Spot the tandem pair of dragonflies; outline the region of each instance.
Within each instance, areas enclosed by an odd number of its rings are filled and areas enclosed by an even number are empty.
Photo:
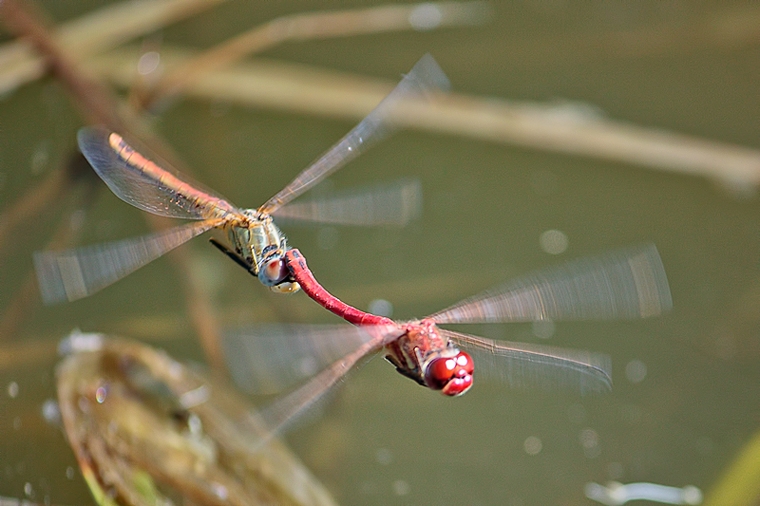
[[[297,198],[397,128],[399,112],[410,102],[445,100],[449,80],[431,56],[424,56],[366,118],[272,198],[256,209],[243,209],[186,177],[118,134],[101,128],[83,128],[78,135],[79,148],[100,177],[121,200],[159,216],[188,219],[194,222],[137,238],[65,251],[49,251],[35,254],[35,265],[43,299],[47,304],[79,299],[98,291],[203,232],[216,228],[226,230],[230,245],[214,244],[273,291],[291,293],[301,289],[319,304],[353,324],[326,328],[299,326],[269,333],[275,339],[255,339],[242,330],[229,339],[232,374],[248,385],[302,379],[295,370],[300,358],[312,359],[316,375],[286,398],[283,420],[314,402],[364,357],[381,352],[402,373],[422,385],[452,396],[464,393],[473,383],[474,363],[479,362],[511,385],[565,386],[584,392],[611,388],[610,358],[597,353],[488,339],[439,328],[437,324],[519,322],[594,319],[631,319],[659,315],[671,307],[670,292],[662,263],[654,245],[644,245],[583,259],[528,275],[465,300],[421,320],[398,322],[364,312],[335,298],[317,282],[299,251],[291,248],[275,222],[277,218],[349,225],[403,225],[419,212],[420,185],[407,181],[325,199],[299,202]],[[288,363],[271,364],[272,350],[277,347],[298,350]]]

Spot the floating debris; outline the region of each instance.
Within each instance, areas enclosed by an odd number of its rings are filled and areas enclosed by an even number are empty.
[[[89,346],[69,348],[74,351],[57,368],[58,396],[64,426],[82,472],[98,505],[167,505],[171,504],[236,505],[276,504],[295,505],[331,505],[336,504],[326,490],[282,443],[271,439],[265,446],[260,443],[269,433],[256,417],[252,407],[223,384],[210,381],[180,364],[164,353],[135,342],[98,335],[99,350],[79,334],[77,342],[86,342]]]

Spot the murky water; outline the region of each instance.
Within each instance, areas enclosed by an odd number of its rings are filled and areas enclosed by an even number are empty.
[[[615,386],[611,394],[581,398],[565,393],[514,391],[476,376],[476,386],[463,398],[449,399],[415,386],[378,358],[351,375],[322,414],[287,435],[293,449],[342,504],[590,504],[582,493],[586,482],[646,481],[676,486],[697,485],[707,494],[756,430],[760,416],[760,343],[760,201],[752,190],[731,191],[708,180],[621,163],[421,131],[404,130],[329,179],[337,189],[406,177],[420,178],[425,196],[423,218],[402,230],[283,227],[323,283],[345,301],[366,309],[373,299],[389,300],[398,319],[422,316],[501,281],[536,268],[630,244],[653,242],[659,247],[671,285],[675,309],[667,316],[637,323],[557,323],[553,330],[522,325],[477,326],[466,331],[486,336],[600,351],[612,355]],[[760,122],[758,40],[709,28],[738,12],[726,2],[605,4],[536,1],[510,5],[494,4],[493,22],[482,27],[452,28],[426,33],[396,33],[284,45],[264,56],[395,80],[425,52],[432,52],[460,93],[550,103],[566,100],[592,104],[613,119],[755,148]],[[204,360],[171,258],[162,258],[89,299],[47,309],[33,301],[15,330],[0,337],[0,495],[82,505],[91,500],[60,428],[44,423],[41,403],[55,396],[55,343],[73,328],[114,333],[150,342],[183,360]],[[241,206],[256,206],[274,193],[355,123],[188,99],[161,114],[155,124],[202,181]],[[48,79],[23,87],[0,100],[0,206],[6,211],[71,154],[80,121],[61,86]],[[225,326],[258,321],[336,322],[303,295],[273,295],[199,238],[184,246]],[[5,315],[30,274],[32,252],[45,246],[59,217],[84,206],[82,188],[58,198],[52,208],[28,218],[0,244],[0,309]],[[316,3],[280,2],[260,6],[228,5],[163,31],[163,42],[205,46],[280,14],[316,8]],[[147,230],[142,213],[118,200],[102,185],[91,206],[74,217],[83,226],[79,244],[129,237]],[[84,4],[69,5],[47,2],[57,20],[86,11]]]

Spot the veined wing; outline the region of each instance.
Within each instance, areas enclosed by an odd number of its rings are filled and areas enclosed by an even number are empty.
[[[395,325],[383,325],[373,326],[369,325],[359,328],[363,331],[369,333],[370,338],[353,351],[336,360],[305,384],[287,395],[279,399],[272,405],[261,412],[261,416],[274,435],[280,433],[291,423],[313,406],[362,359],[370,358],[386,344],[398,337],[399,327]]]
[[[373,339],[373,333],[364,328],[347,325],[305,325],[263,324],[226,330],[223,335],[223,347],[225,354],[225,362],[234,381],[242,390],[256,394],[278,393],[313,376],[335,361],[351,353]]]
[[[34,263],[43,302],[49,305],[67,300],[72,301],[88,296],[115,282],[194,237],[220,224],[220,219],[212,219],[183,225],[141,237],[63,251],[53,251],[35,252]]]
[[[518,322],[548,320],[623,319],[643,318],[658,315],[669,310],[672,306],[671,296],[663,265],[654,244],[616,251],[599,256],[580,260],[519,278],[502,286],[467,299],[431,316],[438,323]]]
[[[422,199],[421,184],[416,180],[402,180],[391,183],[336,193],[325,197],[295,202],[279,208],[272,214],[279,219],[315,222],[334,224],[364,226],[370,225],[403,226],[420,215]]]
[[[224,199],[165,164],[163,168],[134,150],[121,136],[99,127],[87,127],[79,130],[78,139],[80,150],[99,176],[117,196],[126,202],[145,211],[162,216],[197,220],[223,217],[229,214],[238,214],[238,209]]]
[[[425,55],[389,94],[382,100],[378,106],[344,137],[311,165],[303,171],[289,184],[260,207],[261,212],[271,213],[302,194],[366,150],[370,146],[388,135],[395,128],[389,117],[396,108],[406,100],[415,99],[424,99],[429,92],[448,90],[449,81],[431,55]]]
[[[540,345],[491,340],[440,328],[441,334],[474,355],[476,374],[483,371],[487,375],[500,376],[510,387],[535,387],[549,389],[560,387],[569,388],[584,393],[610,390],[612,385],[610,356],[586,351],[565,349]]]

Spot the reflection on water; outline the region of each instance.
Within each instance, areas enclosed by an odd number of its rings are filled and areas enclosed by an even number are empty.
[[[566,394],[513,390],[478,380],[478,389],[459,399],[444,399],[416,387],[376,360],[350,376],[322,415],[288,436],[294,451],[341,504],[586,504],[585,483],[649,483],[699,487],[709,502],[732,477],[757,476],[756,459],[739,459],[757,429],[759,386],[760,205],[754,192],[731,193],[704,178],[716,151],[701,151],[694,161],[704,172],[673,174],[635,166],[636,149],[627,160],[545,151],[535,142],[529,148],[447,133],[406,131],[391,138],[330,179],[337,190],[413,176],[421,181],[425,200],[421,220],[402,230],[341,230],[339,235],[310,228],[287,230],[323,283],[345,300],[365,310],[373,300],[386,300],[398,320],[419,316],[532,269],[629,244],[655,242],[662,256],[673,293],[674,312],[652,321],[614,323],[555,323],[551,330],[526,324],[472,329],[477,335],[599,351],[613,358],[613,392],[602,396],[577,397]],[[606,114],[594,116],[753,148],[760,128],[755,10],[722,2],[606,4],[535,2],[495,5],[491,24],[422,33],[392,33],[285,45],[265,52],[266,58],[383,77],[392,82],[424,53],[432,52],[460,93],[557,104],[557,98],[589,104]],[[78,182],[69,192],[52,178],[74,148],[79,120],[62,88],[50,79],[24,86],[0,100],[0,204],[3,212],[33,189],[49,188],[45,210],[17,214],[16,222],[0,221],[0,317],[17,329],[0,335],[0,495],[77,505],[92,500],[61,430],[43,421],[42,408],[55,394],[56,342],[73,328],[120,333],[148,340],[181,360],[204,360],[184,297],[174,259],[162,259],[89,299],[58,308],[40,308],[29,276],[31,254],[54,238],[57,217],[82,226],[59,240],[78,246],[147,232],[141,216],[105,191],[90,195]],[[157,127],[194,170],[194,175],[237,202],[263,202],[356,122],[197,98],[175,103],[162,113]],[[335,322],[302,295],[276,298],[202,241],[182,248],[195,268],[211,267],[198,278],[225,326],[267,321]],[[156,44],[206,46],[302,5],[262,4],[228,4],[167,29],[144,42],[151,52]],[[84,12],[98,1],[64,14],[64,3],[45,2],[56,20]],[[732,160],[752,175],[754,151]]]
[[[607,487],[594,483],[588,483],[585,487],[585,493],[588,498],[609,506],[619,506],[630,501],[643,500],[666,504],[687,505],[702,504],[702,492],[694,486],[687,486],[682,488],[672,487],[651,483],[632,483],[624,485],[616,482],[610,482]]]

